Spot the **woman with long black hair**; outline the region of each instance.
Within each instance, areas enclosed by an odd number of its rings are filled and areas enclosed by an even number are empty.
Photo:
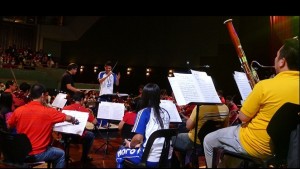
[[[170,117],[168,112],[164,109],[159,106],[160,102],[160,89],[158,85],[153,83],[148,83],[143,89],[141,100],[142,105],[141,106],[141,110],[139,110],[135,123],[132,130],[135,134],[131,141],[125,140],[125,146],[120,148],[117,153],[116,158],[118,168],[123,168],[122,164],[125,158],[135,163],[138,164],[141,160],[144,148],[150,136],[154,131],[162,129],[168,129],[170,122]],[[152,146],[152,148],[147,161],[147,167],[153,167],[157,166],[163,145],[163,138],[159,139],[156,139]]]

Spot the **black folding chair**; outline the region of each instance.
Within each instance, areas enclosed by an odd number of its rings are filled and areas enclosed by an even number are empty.
[[[0,131],[0,144],[4,158],[5,159],[1,162],[8,166],[11,166],[21,168],[32,168],[42,164],[46,162],[44,161],[36,162],[32,157],[28,156],[29,152],[33,151],[32,150],[32,147],[30,141],[26,135],[24,134],[14,134],[3,131]],[[48,163],[47,167],[50,168],[50,163]]]
[[[212,167],[217,168],[220,159],[222,159],[224,155],[226,155],[237,158],[243,160],[243,167],[246,168],[250,167],[251,168],[256,167],[254,168],[261,167],[265,168],[271,165],[277,168],[278,167],[287,167],[287,156],[289,148],[290,139],[290,135],[293,130],[296,130],[297,124],[298,126],[300,122],[300,118],[299,114],[300,110],[300,105],[291,103],[288,102],[281,106],[274,115],[270,121],[267,127],[267,132],[271,138],[271,146],[273,150],[273,156],[266,159],[262,159],[243,154],[232,152],[216,146],[213,150],[213,154]]]

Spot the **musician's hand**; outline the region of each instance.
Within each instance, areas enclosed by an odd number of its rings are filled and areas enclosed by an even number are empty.
[[[126,139],[124,139],[124,146],[126,147],[128,147],[131,148],[129,147],[131,140],[130,141]]]
[[[141,145],[141,143],[140,143],[136,145],[135,144],[135,148],[139,148]]]
[[[111,71],[107,74],[107,77],[111,75],[112,74],[114,73]]]
[[[78,119],[75,119],[75,117],[71,117],[71,123],[74,125],[78,125],[79,123]]]

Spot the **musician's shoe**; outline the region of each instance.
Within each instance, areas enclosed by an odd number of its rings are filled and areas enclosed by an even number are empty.
[[[89,156],[85,157],[82,157],[81,160],[83,162],[89,162],[93,161],[93,158]]]

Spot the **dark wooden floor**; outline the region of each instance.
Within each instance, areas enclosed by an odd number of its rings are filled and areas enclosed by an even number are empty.
[[[107,138],[106,132],[96,132],[96,137],[93,144],[90,154],[90,155],[93,159],[93,161],[85,164],[82,164],[80,160],[81,156],[82,150],[81,144],[71,144],[70,147],[70,153],[71,161],[69,161],[68,166],[70,168],[116,168],[116,162],[115,160],[117,148],[122,144],[122,140],[118,131],[114,131],[109,133],[109,143],[112,144],[108,146],[108,150],[107,155],[104,150],[105,146],[100,149],[99,149],[105,142],[106,144],[106,136]],[[200,168],[203,168],[204,160],[203,158],[199,158]],[[47,167],[46,163],[45,165],[41,165],[36,168],[45,168]],[[0,168],[7,168],[7,166],[4,166],[0,164]],[[95,151],[98,150],[97,152]]]

